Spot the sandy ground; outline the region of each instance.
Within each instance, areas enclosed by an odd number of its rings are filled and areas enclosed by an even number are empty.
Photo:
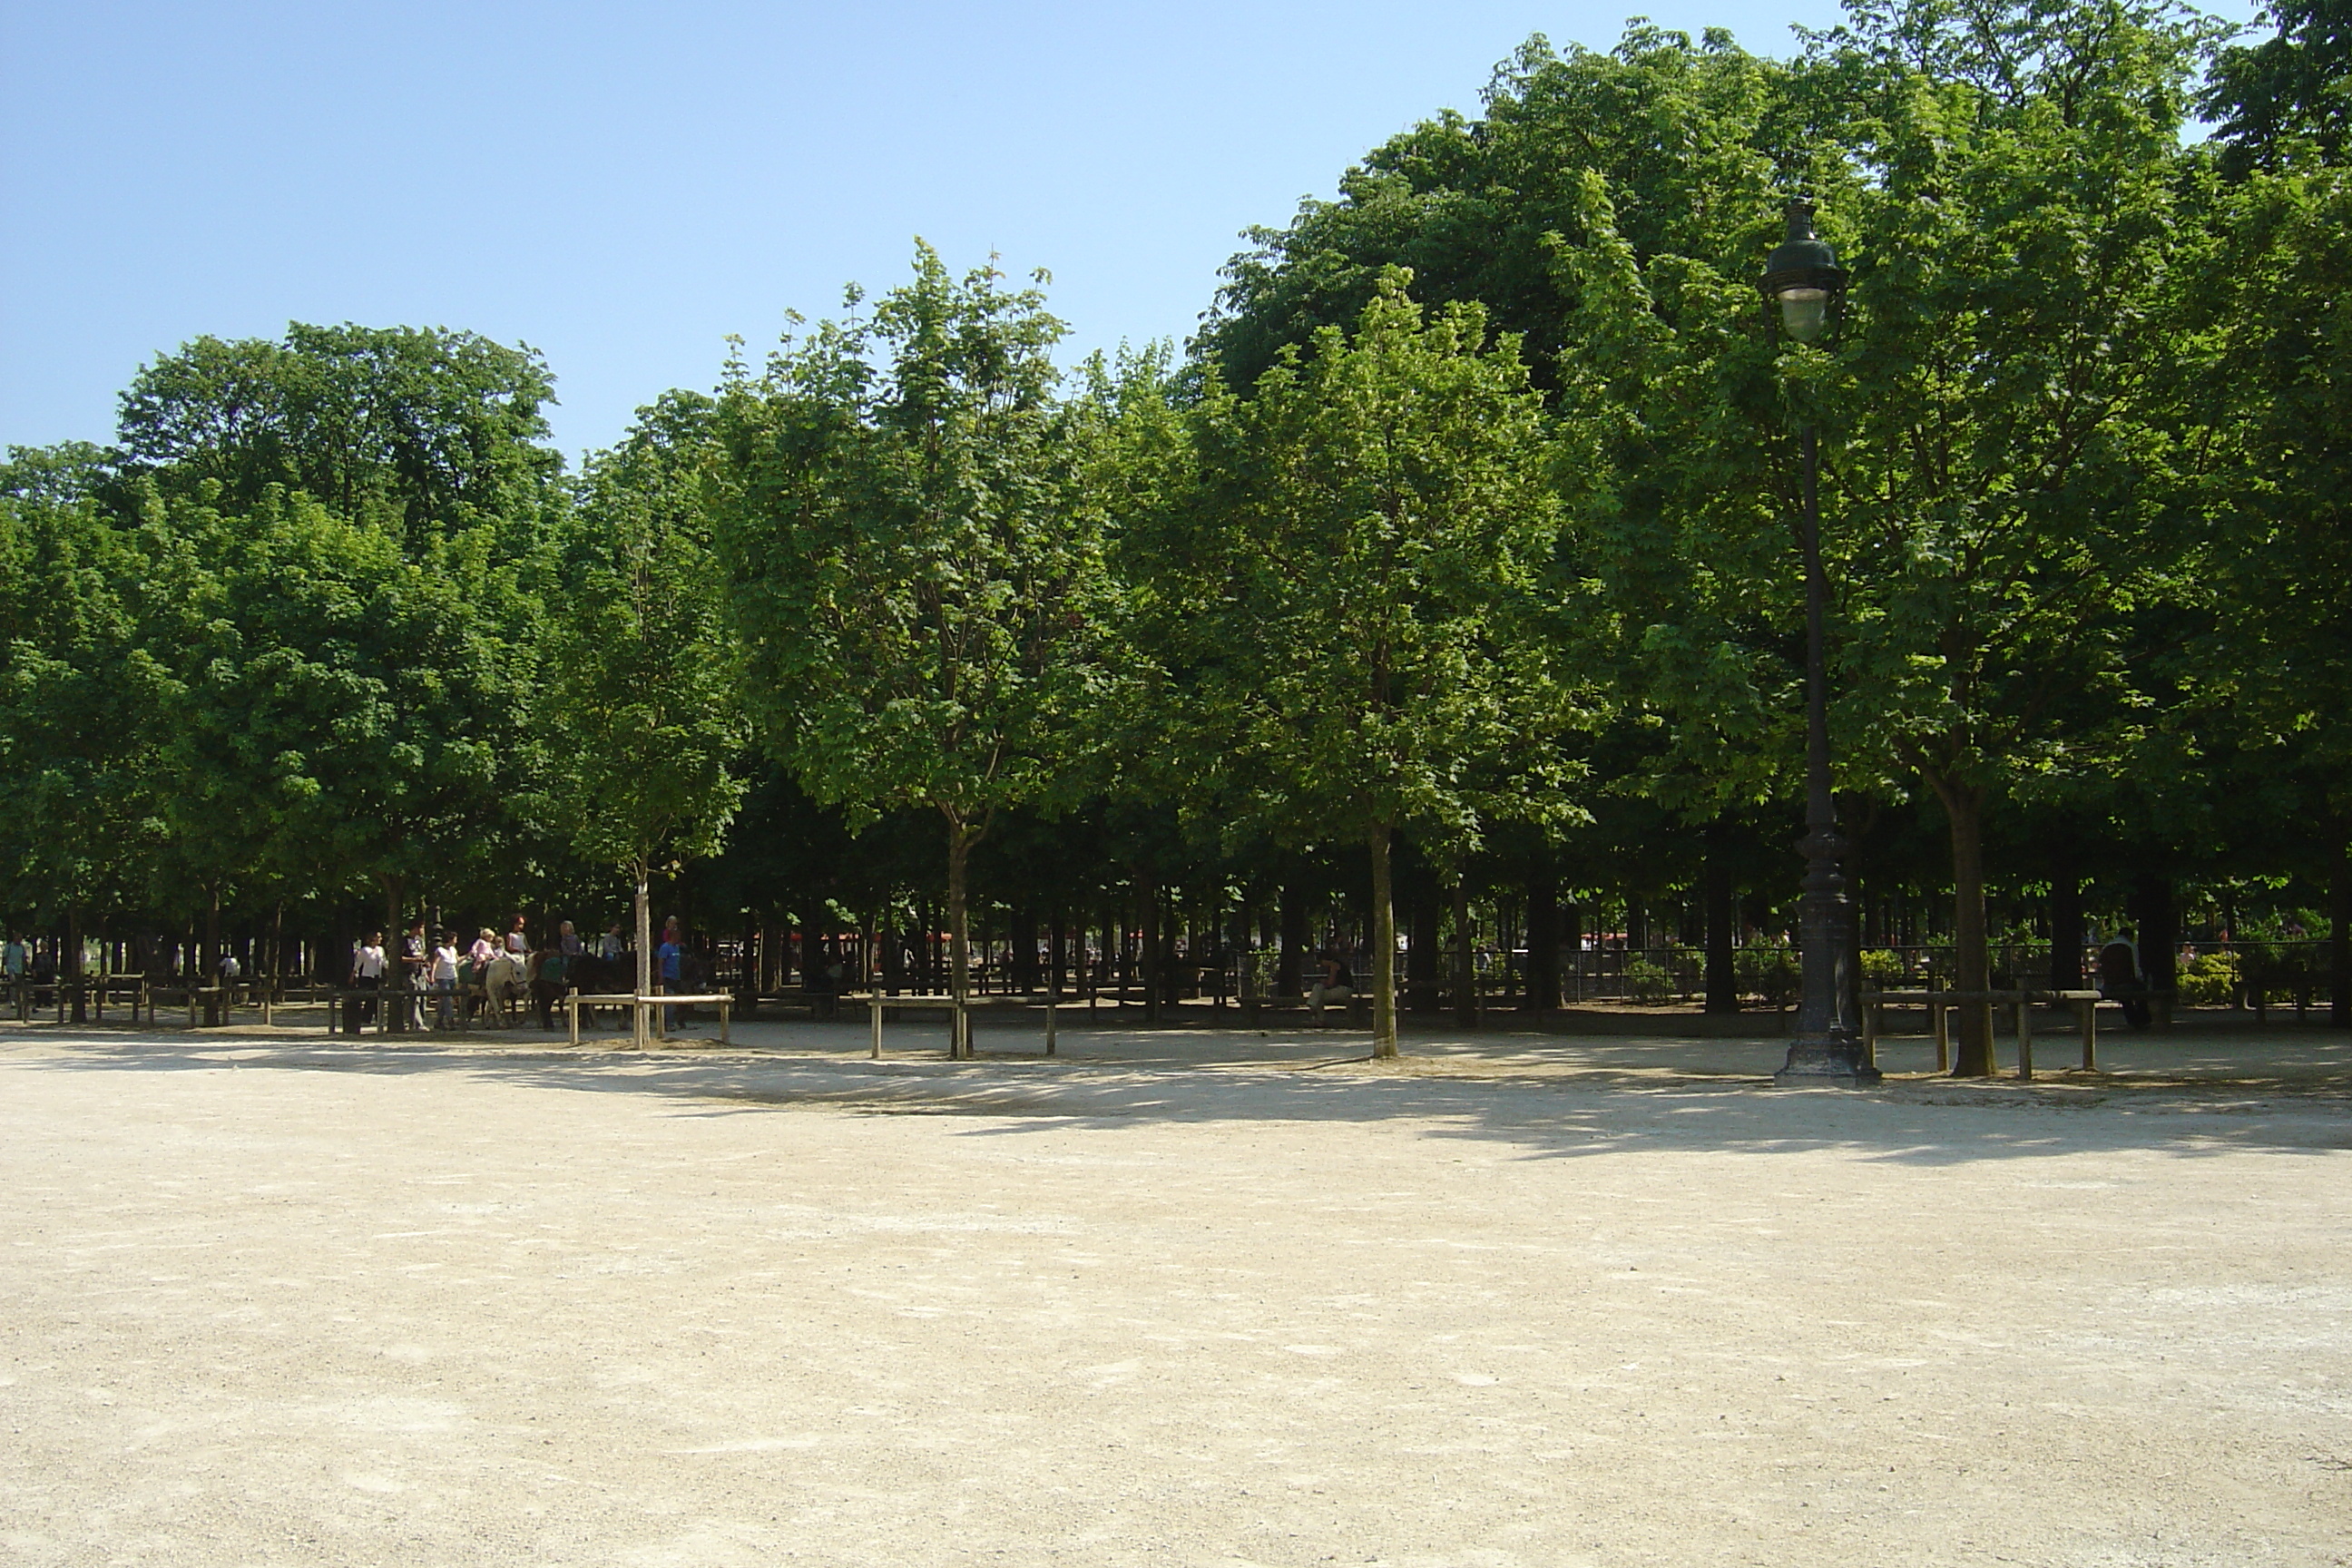
[[[2024,1088],[1896,1080],[1871,1094],[1769,1089],[1778,1043],[1417,1037],[1401,1069],[1351,1061],[1360,1036],[1065,1032],[1063,1056],[865,1061],[860,1028],[788,1025],[654,1055],[544,1047],[536,1037],[393,1047],[237,1034],[0,1030],[0,1561],[13,1565],[310,1563],[920,1564],[2262,1564],[2352,1563],[2352,1040],[2317,1031],[2106,1041],[2109,1076]],[[1033,1036],[996,1029],[982,1050],[1034,1050]],[[1894,1043],[1889,1068],[1925,1067],[1924,1047]]]

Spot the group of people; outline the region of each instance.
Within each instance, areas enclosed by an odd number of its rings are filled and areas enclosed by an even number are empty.
[[[500,962],[510,964],[513,984],[564,975],[578,961],[592,958],[606,964],[619,964],[629,951],[623,923],[616,921],[593,943],[580,936],[572,921],[564,920],[545,949],[533,948],[524,915],[517,914],[503,935],[485,926],[468,945],[456,930],[443,930],[437,942],[430,939],[428,923],[421,917],[411,922],[395,952],[387,947],[383,931],[372,931],[354,943],[348,973],[352,990],[401,993],[408,1028],[425,1029],[429,1000],[433,1028],[449,1028],[458,1022],[459,995],[489,984]],[[677,991],[690,963],[680,921],[674,915],[666,921],[656,956],[660,990]],[[362,997],[358,1022],[373,1021],[379,999]]]

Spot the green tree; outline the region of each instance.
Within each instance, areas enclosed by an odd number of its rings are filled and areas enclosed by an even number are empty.
[[[700,394],[673,392],[643,410],[622,444],[587,462],[577,510],[562,536],[538,707],[550,730],[553,753],[547,786],[550,812],[583,859],[622,868],[633,880],[639,995],[653,990],[649,882],[654,868],[716,854],[745,788],[737,763],[747,738],[701,486],[714,453],[715,406]]]
[[[138,639],[157,679],[153,770],[161,837],[155,866],[166,902],[193,902],[211,914],[241,893],[284,900],[380,888],[396,921],[403,889],[429,882],[451,892],[497,878],[518,837],[509,803],[528,782],[521,708],[533,647],[513,640],[505,566],[489,559],[482,540],[434,542],[425,562],[407,561],[395,524],[356,522],[271,487],[251,510],[229,513],[191,500],[154,505],[136,533]]]
[[[1047,799],[1066,780],[1081,748],[1100,574],[1099,523],[1086,503],[1078,415],[1060,401],[1050,352],[1064,331],[1035,289],[1006,291],[992,268],[953,279],[929,247],[918,245],[913,281],[884,295],[872,312],[785,342],[759,378],[736,366],[719,404],[722,459],[714,490],[716,536],[747,671],[750,706],[768,745],[821,804],[845,808],[854,828],[897,805],[935,810],[945,822],[953,987],[958,997],[969,990],[967,868],[971,851],[1003,810]]]
[[[1541,405],[1511,340],[1489,342],[1484,311],[1460,305],[1425,320],[1400,270],[1384,277],[1353,332],[1318,330],[1307,354],[1285,349],[1245,399],[1212,376],[1189,424],[1191,480],[1166,486],[1171,505],[1135,522],[1124,544],[1139,641],[1155,653],[1162,687],[1147,700],[1168,719],[1171,749],[1205,798],[1292,842],[1362,843],[1371,857],[1375,1051],[1396,1055],[1392,845],[1403,827],[1454,851],[1475,845],[1482,820],[1565,810],[1550,745],[1564,714],[1537,606],[1559,546],[1560,504],[1549,484]]]
[[[434,329],[320,326],[295,322],[280,340],[200,338],[142,368],[121,397],[119,440],[133,468],[153,474],[169,494],[193,496],[209,480],[211,502],[235,512],[257,504],[270,485],[302,491],[347,519],[390,518],[414,551],[429,537],[496,522],[531,521],[551,502],[562,457],[547,445],[543,405],[552,401],[552,381],[538,353],[466,332]]]
[[[2229,163],[2239,169],[2252,165],[2276,166],[2298,146],[2306,147],[2328,163],[2341,163],[2352,139],[2352,5],[2346,0],[2282,0],[2265,9],[2261,19],[2275,25],[2274,36],[2252,45],[2234,45],[2219,51],[2202,107],[2219,119],[2218,134],[2229,149]]]
[[[2312,0],[2276,8],[2279,35],[2257,46],[2223,51],[2207,109],[2223,115],[2224,168],[2243,177],[2229,190],[2227,247],[2212,275],[2210,318],[2227,342],[2216,402],[2244,460],[2228,478],[2227,517],[2218,552],[2223,584],[2212,637],[2199,645],[2198,717],[2228,730],[2258,761],[2262,786],[2292,791],[2293,859],[2326,848],[2333,930],[2331,1022],[2352,1027],[2352,723],[2344,713],[2344,693],[2352,688],[2352,167],[2347,164],[2346,115],[2352,112],[2352,29],[2342,4]],[[2316,826],[2328,842],[2309,844]]]
[[[1865,10],[1824,49],[1820,67],[1864,108],[1848,139],[1857,182],[1847,236],[1856,271],[1853,317],[1838,347],[1780,354],[1776,379],[1793,417],[1823,420],[1841,543],[1843,746],[1865,765],[1874,747],[1922,779],[1943,806],[1951,829],[1957,988],[1988,987],[1984,826],[1990,801],[2114,769],[2147,718],[2147,656],[2202,598],[2204,505],[2217,457],[2202,417],[2215,342],[2197,330],[2199,290],[2215,261],[2216,206],[2209,161],[2181,143],[2195,62],[2210,30],[2157,5],[1958,7],[1917,3],[1884,16]],[[1990,1071],[1990,1010],[1963,1009],[1955,1072]]]
[[[5,854],[11,910],[55,912],[67,918],[67,979],[79,979],[83,916],[92,906],[137,907],[144,878],[139,856],[152,844],[153,743],[159,718],[157,672],[140,647],[136,613],[125,596],[138,577],[136,556],[89,495],[99,456],[91,449],[16,450],[0,468],[0,854]]]

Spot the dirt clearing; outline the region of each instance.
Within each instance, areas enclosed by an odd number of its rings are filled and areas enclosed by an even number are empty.
[[[1773,1043],[1427,1038],[1399,1071],[1352,1062],[1345,1037],[1066,1031],[1062,1058],[865,1062],[859,1027],[768,1026],[737,1051],[567,1052],[524,1039],[400,1047],[273,1038],[19,1030],[0,1038],[0,1558],[13,1564],[477,1563],[1524,1565],[1739,1563],[2339,1564],[2352,1551],[2352,1101],[2327,1038],[2110,1047],[2119,1076],[2028,1089],[1898,1080],[1874,1094],[1770,1091]]]

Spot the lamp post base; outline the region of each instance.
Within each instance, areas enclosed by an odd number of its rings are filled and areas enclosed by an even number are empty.
[[[1872,1087],[1883,1081],[1881,1070],[1868,1061],[1858,1038],[1832,1037],[1824,1038],[1801,1038],[1791,1043],[1783,1067],[1773,1075],[1776,1087]]]

